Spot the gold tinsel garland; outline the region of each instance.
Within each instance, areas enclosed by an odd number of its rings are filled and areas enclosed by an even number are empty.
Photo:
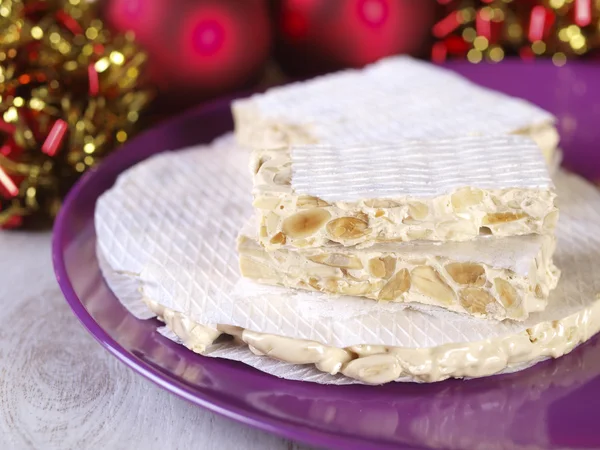
[[[600,53],[600,0],[437,0],[444,10],[442,17],[433,27],[432,33],[437,40],[433,46],[431,58],[438,63],[452,57],[461,57],[475,63],[485,60],[492,62],[499,62],[507,55],[517,55],[523,59],[531,59],[539,56],[550,57],[555,65],[562,66],[567,59]]]
[[[147,56],[134,45],[133,35],[116,35],[107,30],[98,16],[97,6],[84,0],[1,0],[0,5],[0,227],[13,228],[54,218],[64,196],[80,175],[96,164],[108,153],[130,136],[142,110],[152,97],[151,91],[140,87],[139,81]]]

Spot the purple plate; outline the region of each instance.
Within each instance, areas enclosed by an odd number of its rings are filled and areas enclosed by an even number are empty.
[[[451,380],[430,385],[394,384],[383,386],[326,386],[278,379],[236,362],[202,357],[165,339],[156,332],[157,320],[141,321],[131,316],[111,293],[100,272],[95,252],[94,209],[97,198],[112,185],[119,174],[136,163],[158,152],[206,142],[233,128],[228,99],[219,101],[189,112],[142,135],[111,156],[98,169],[88,172],[70,193],[56,222],[53,243],[53,258],[56,275],[63,292],[73,311],[90,333],[115,356],[139,373],[166,389],[196,404],[236,420],[285,437],[323,447],[350,449],[361,448],[454,448],[523,447],[600,448],[600,431],[596,416],[600,408],[600,339],[596,338],[559,360],[545,362],[523,372],[469,381]],[[600,94],[598,85],[600,67],[571,64],[558,70],[548,63],[524,64],[510,61],[499,65],[477,65],[451,64],[453,68],[479,83],[526,98],[555,113],[559,119],[566,166],[591,178],[600,178]]]

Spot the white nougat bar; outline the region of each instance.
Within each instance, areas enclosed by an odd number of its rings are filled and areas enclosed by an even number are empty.
[[[318,247],[334,242],[349,246],[356,245],[367,246],[383,242],[404,242],[416,240],[445,241],[466,241],[484,234],[504,236],[553,233],[558,217],[554,187],[543,159],[533,142],[527,138],[515,136],[470,137],[424,141],[404,141],[388,145],[344,147],[321,145],[294,146],[290,149],[254,151],[251,158],[253,177],[253,202],[258,218],[258,235],[261,244],[270,250],[286,246],[301,248]]]
[[[487,237],[468,242],[436,244],[426,242],[378,245],[363,249],[332,244],[323,247],[299,250],[284,248],[269,253],[258,243],[251,227],[247,226],[238,237],[241,274],[259,283],[319,291],[331,294],[361,296],[381,301],[412,302],[438,306],[449,310],[484,318],[525,320],[531,312],[544,310],[550,292],[557,285],[559,272],[552,262],[555,245],[554,236],[521,236],[498,239]]]
[[[530,137],[537,143],[550,165],[560,137],[554,127],[555,117],[529,102],[484,88],[449,70],[405,56],[395,56],[380,61],[360,70],[348,70],[276,88],[234,102],[232,108],[237,139],[244,147],[268,149],[284,147],[288,145],[318,143],[338,145],[355,145],[396,142],[401,139],[419,139],[444,138],[457,136],[521,134]]]

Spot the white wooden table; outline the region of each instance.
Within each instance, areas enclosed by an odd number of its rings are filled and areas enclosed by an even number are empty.
[[[161,449],[281,449],[296,450],[308,448],[234,422],[192,405],[160,389],[117,361],[86,332],[71,312],[55,280],[51,263],[50,233],[0,232],[0,449]]]

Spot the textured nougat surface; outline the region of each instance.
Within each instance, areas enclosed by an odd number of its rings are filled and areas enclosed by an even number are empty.
[[[301,250],[285,248],[273,251],[267,251],[256,240],[250,223],[238,238],[241,274],[260,283],[319,291],[332,294],[361,296],[381,301],[410,302],[434,305],[454,311],[479,317],[525,320],[531,312],[544,310],[549,292],[556,287],[559,273],[552,261],[556,240],[551,236],[524,236],[501,238],[481,238],[474,241],[438,244],[425,242],[396,244],[381,244],[362,249],[332,244],[321,247]]]
[[[466,241],[484,234],[504,236],[553,233],[558,216],[554,187],[543,159],[533,142],[527,138],[512,136],[486,136],[423,141],[405,141],[386,145],[342,147],[325,145],[294,146],[290,149],[252,151],[251,166],[253,177],[253,204],[259,219],[258,240],[268,249],[290,246],[299,248],[316,247],[335,242],[348,246],[355,245],[367,246],[382,242],[401,242],[417,240],[446,241]]]

